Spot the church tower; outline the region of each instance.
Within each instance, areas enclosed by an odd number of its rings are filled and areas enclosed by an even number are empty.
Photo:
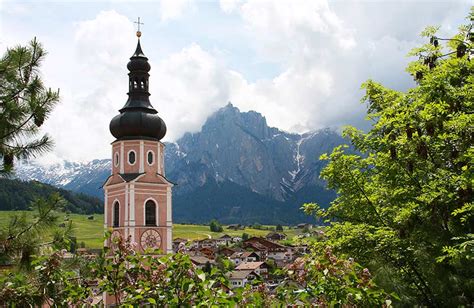
[[[164,253],[172,253],[172,190],[173,184],[166,179],[164,161],[164,145],[160,140],[166,135],[166,125],[149,101],[149,77],[150,65],[142,50],[140,43],[141,31],[137,32],[138,41],[136,49],[127,66],[129,73],[129,81],[128,100],[115,117],[110,121],[110,132],[116,139],[112,144],[112,171],[111,175],[104,184],[105,196],[104,221],[105,227],[112,230],[112,237],[121,236],[137,243],[137,249],[141,251],[148,249],[159,249]]]

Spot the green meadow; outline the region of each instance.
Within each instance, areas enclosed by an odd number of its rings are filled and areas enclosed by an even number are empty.
[[[76,236],[78,245],[83,241],[87,248],[100,248],[103,244],[104,229],[103,228],[103,215],[94,214],[94,220],[89,220],[87,215],[58,213],[58,224],[64,222],[64,218],[68,217],[73,224],[74,235]],[[191,240],[210,238],[217,238],[225,234],[232,236],[242,236],[243,232],[252,236],[264,236],[272,231],[267,230],[255,229],[247,227],[243,230],[229,230],[225,225],[223,232],[211,232],[209,226],[205,225],[173,224],[173,238],[183,238]],[[32,218],[32,212],[24,211],[0,211],[0,229],[7,226],[10,215],[20,215],[23,213]],[[291,229],[285,226],[283,231],[290,239],[301,232],[295,229]],[[275,227],[273,226],[262,226],[265,227]]]

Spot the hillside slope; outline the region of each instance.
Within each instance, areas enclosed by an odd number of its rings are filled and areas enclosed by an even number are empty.
[[[76,193],[62,189],[36,181],[31,181],[27,182],[13,179],[8,179],[0,178],[0,211],[21,210],[27,210],[35,199],[40,198],[46,198],[53,193],[57,192],[65,199],[66,203],[65,210],[75,213],[83,214],[102,213],[103,209],[102,201],[98,198],[79,193]]]

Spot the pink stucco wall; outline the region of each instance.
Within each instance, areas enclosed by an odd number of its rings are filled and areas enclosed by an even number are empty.
[[[167,228],[171,228],[171,226],[166,226],[168,209],[172,207],[167,205],[171,197],[171,192],[168,188],[173,185],[160,175],[164,172],[163,159],[164,146],[161,142],[144,140],[127,140],[125,141],[117,141],[112,144],[112,174],[104,187],[106,196],[106,226],[113,229],[121,232],[124,237],[128,233],[134,241],[138,243],[138,248],[141,249],[140,238],[144,231],[151,228],[159,232],[161,239],[161,250],[165,252],[169,249],[167,236],[168,236]],[[144,217],[145,201],[152,200],[156,203],[158,223],[156,227],[145,227]],[[113,228],[113,205],[117,200],[120,206],[119,228]],[[145,173],[127,184],[120,175],[122,169],[124,173]],[[128,163],[128,154],[132,149],[136,154],[136,160],[134,164]],[[153,161],[150,165],[147,160],[147,152],[153,151]],[[135,221],[130,221],[131,217],[132,203],[134,204]],[[115,163],[116,155],[118,155],[118,164]],[[134,203],[130,198],[134,195]]]

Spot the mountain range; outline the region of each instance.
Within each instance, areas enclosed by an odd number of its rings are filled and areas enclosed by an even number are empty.
[[[325,183],[318,177],[325,163],[318,160],[321,154],[331,152],[334,147],[346,143],[340,135],[329,129],[325,129],[301,134],[289,133],[267,125],[265,117],[255,111],[243,112],[229,103],[208,118],[199,133],[188,133],[173,143],[166,143],[165,157],[166,177],[176,184],[173,191],[173,218],[175,222],[201,223],[216,219],[223,223],[232,223],[291,224],[303,222],[314,222],[314,218],[305,215],[300,208],[304,202],[316,202],[326,207],[335,197],[335,192],[324,189]],[[16,176],[23,180],[36,180],[62,188],[103,198],[101,186],[110,173],[111,165],[110,158],[82,163],[67,162],[46,167],[31,163],[19,163],[16,169]]]

